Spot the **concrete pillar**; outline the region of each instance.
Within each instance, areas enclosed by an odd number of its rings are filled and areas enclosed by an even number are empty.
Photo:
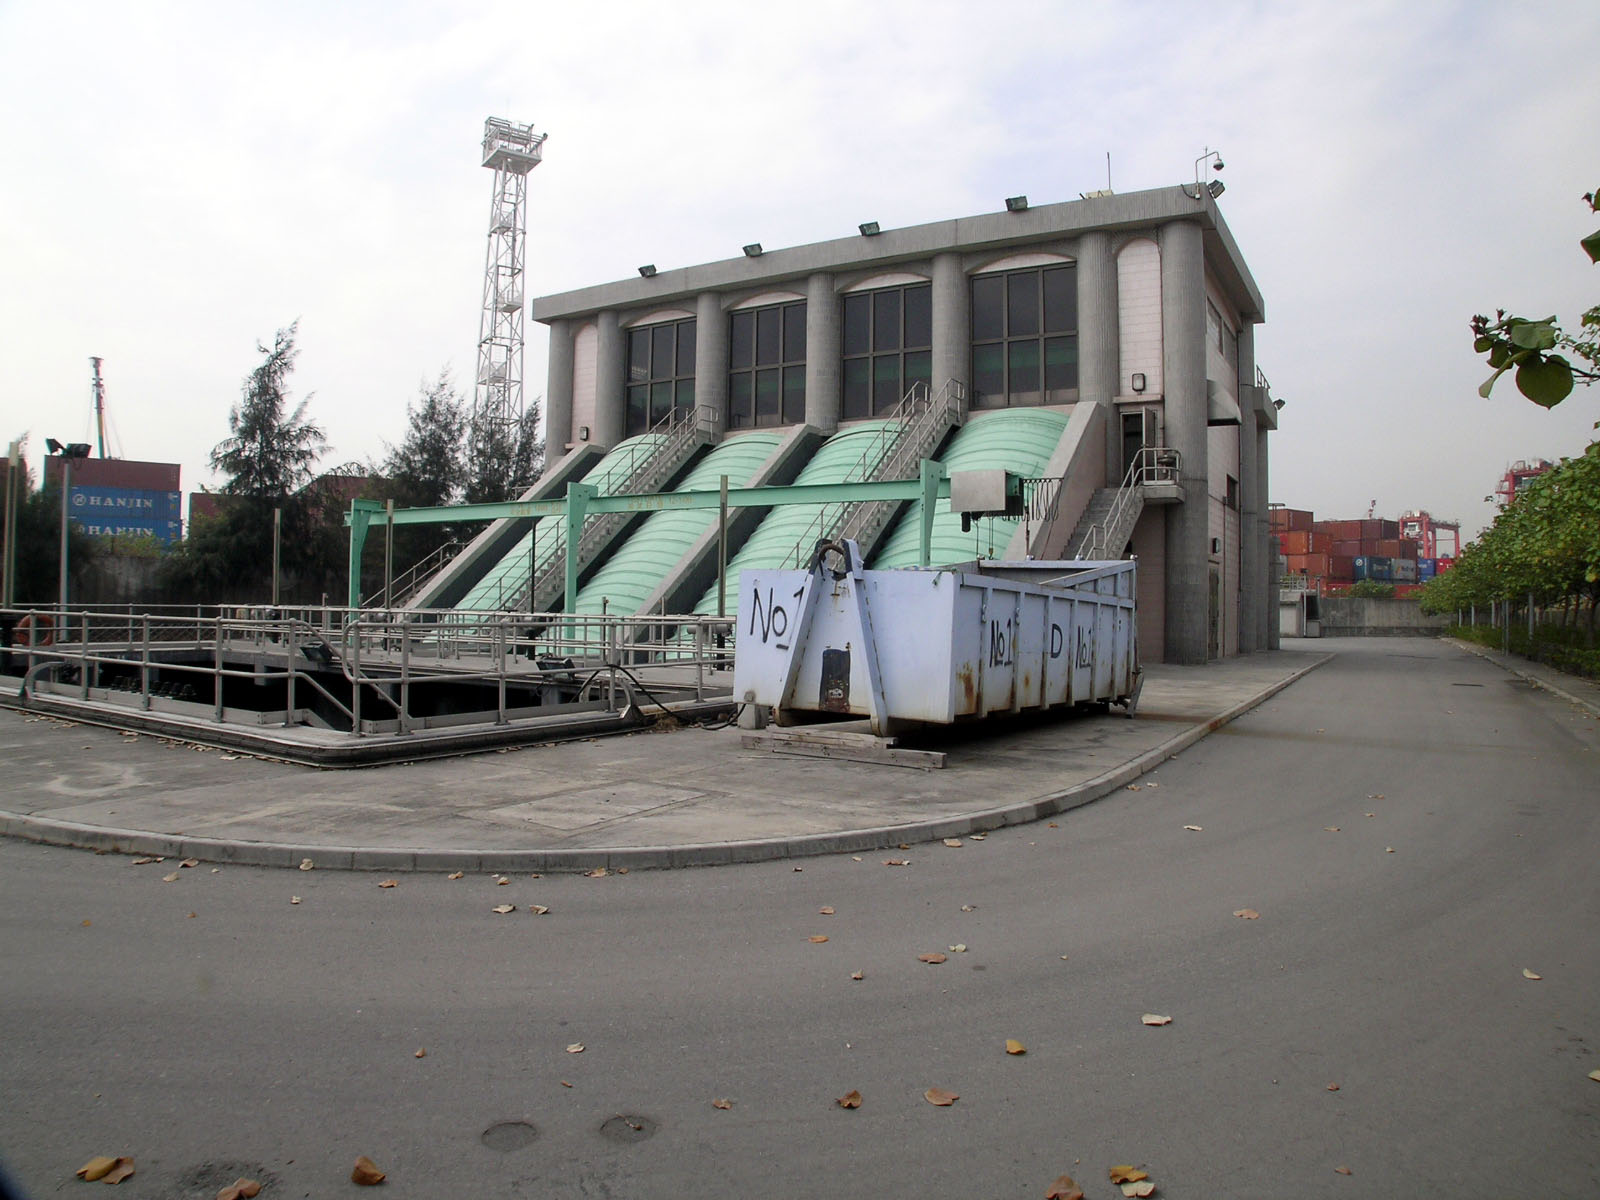
[[[969,370],[971,341],[970,292],[959,254],[948,252],[934,256],[931,292],[932,338],[931,365],[931,388],[936,395],[949,379],[956,379],[964,389],[970,386]]]
[[[573,322],[560,318],[549,325],[549,338],[547,383],[544,406],[545,462],[552,463],[565,454],[572,435],[574,345]]]
[[[1269,453],[1269,429],[1264,425],[1258,425],[1256,439],[1256,460],[1258,485],[1262,511],[1262,518],[1258,535],[1258,549],[1262,562],[1261,572],[1265,579],[1263,610],[1260,619],[1263,632],[1261,642],[1264,648],[1275,650],[1280,646],[1278,595],[1277,547],[1271,535],[1268,503],[1270,498]]]
[[[1078,240],[1077,282],[1080,401],[1100,405],[1105,422],[1105,467],[1108,486],[1114,486],[1122,476],[1120,421],[1116,417],[1114,401],[1120,379],[1117,271],[1109,234],[1094,230]]]
[[[1242,323],[1238,338],[1238,393],[1243,421],[1238,429],[1240,465],[1240,513],[1241,579],[1239,625],[1239,652],[1248,653],[1261,649],[1260,610],[1265,602],[1265,579],[1261,572],[1260,529],[1264,520],[1257,475],[1256,417],[1254,399],[1255,365],[1252,324]]]
[[[597,314],[596,402],[592,443],[607,451],[623,439],[625,425],[625,398],[624,385],[625,341],[616,310],[604,310]]]
[[[1207,426],[1205,273],[1201,227],[1197,221],[1171,221],[1160,228],[1164,395],[1166,442],[1181,455],[1180,478],[1186,500],[1168,509],[1166,527],[1165,657],[1168,663],[1201,664],[1207,661],[1209,620],[1209,478]]]
[[[830,273],[820,272],[808,277],[807,286],[805,423],[826,433],[837,430],[841,414],[842,396],[841,370],[842,334],[841,300],[835,289],[834,278]]]
[[[717,429],[724,432],[727,428],[729,345],[728,319],[722,308],[720,294],[713,292],[704,292],[698,297],[696,326],[695,401],[697,408],[708,408],[716,413]]]

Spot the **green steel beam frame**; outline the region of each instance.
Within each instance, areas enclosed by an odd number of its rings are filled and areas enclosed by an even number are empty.
[[[578,586],[578,544],[585,519],[608,513],[643,513],[689,509],[718,509],[723,501],[721,489],[601,496],[594,484],[570,483],[564,499],[447,506],[395,510],[392,519],[394,526],[561,516],[565,535],[565,612],[574,609]],[[919,560],[929,566],[935,500],[950,496],[948,473],[942,463],[923,458],[917,479],[891,481],[729,488],[725,498],[729,508],[853,502],[923,500]],[[368,531],[391,523],[385,504],[356,498],[344,520],[350,531],[348,604],[351,609],[359,608],[360,565]]]

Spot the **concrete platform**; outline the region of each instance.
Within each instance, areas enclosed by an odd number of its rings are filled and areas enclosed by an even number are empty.
[[[1310,647],[1259,654],[1201,667],[1149,667],[1137,715],[1071,715],[942,731],[931,743],[947,755],[947,769],[933,772],[742,749],[737,728],[684,727],[531,747],[508,747],[468,757],[329,772],[154,736],[115,731],[52,715],[0,710],[0,743],[6,763],[0,834],[98,850],[271,866],[382,870],[550,871],[706,865],[898,847],[1041,819],[1105,796],[1266,699],[1331,657]]]

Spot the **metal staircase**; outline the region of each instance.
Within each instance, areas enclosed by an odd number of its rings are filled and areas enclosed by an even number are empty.
[[[631,447],[632,457],[622,468],[626,473],[604,492],[610,495],[625,495],[660,491],[702,445],[715,441],[720,427],[719,415],[713,408],[701,408],[670,411],[649,431],[660,439]],[[531,588],[525,584],[504,590],[496,607],[502,611],[551,611],[563,594],[565,585],[565,537],[557,524],[557,532],[542,560],[535,566]],[[591,565],[635,514],[609,513],[590,518],[578,540],[578,561],[580,571]]]
[[[388,587],[381,589],[372,597],[362,599],[363,609],[382,609],[402,607],[449,562],[464,549],[462,542],[452,540],[437,548],[389,583]]]
[[[914,383],[880,429],[874,432],[861,456],[840,481],[846,483],[916,478],[921,460],[934,452],[952,427],[960,425],[964,417],[966,396],[964,385],[952,378],[934,395],[926,383]],[[807,565],[818,542],[850,538],[858,544],[863,555],[869,554],[901,505],[900,501],[842,501],[824,505],[777,569],[795,569]]]
[[[1178,485],[1180,459],[1177,451],[1164,447],[1143,447],[1135,455],[1119,487],[1098,489],[1093,495],[1067,545],[1066,558],[1094,561],[1120,558],[1144,509],[1149,487],[1170,489]]]

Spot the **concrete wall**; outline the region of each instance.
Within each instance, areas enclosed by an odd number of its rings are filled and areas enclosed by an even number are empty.
[[[1446,615],[1429,616],[1422,614],[1417,601],[1409,599],[1377,599],[1346,597],[1322,597],[1320,601],[1321,635],[1325,637],[1356,636],[1408,636],[1437,634],[1450,623]]]

